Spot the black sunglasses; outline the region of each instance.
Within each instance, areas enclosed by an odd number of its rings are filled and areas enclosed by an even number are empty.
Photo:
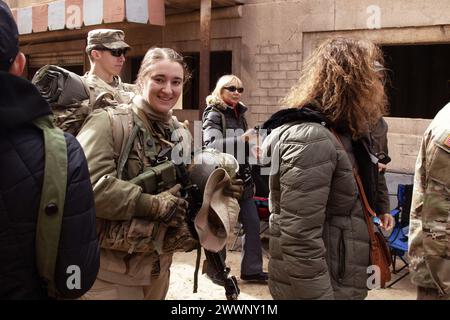
[[[111,49],[107,50],[110,51],[111,55],[115,57],[121,57],[122,53],[124,56],[125,57],[128,50],[129,49],[125,48],[123,49]]]
[[[243,93],[244,89],[243,87],[239,87],[239,88],[235,86],[227,86],[229,87],[224,87],[224,89],[229,90],[227,91],[233,92],[237,91],[239,93]]]
[[[115,49],[101,48],[95,48],[95,50],[104,51],[108,51],[110,52],[112,56],[117,57],[121,57],[122,55],[123,54],[125,58],[127,51],[130,49],[126,48]]]

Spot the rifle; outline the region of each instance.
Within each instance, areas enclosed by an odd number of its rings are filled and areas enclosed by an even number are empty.
[[[218,273],[221,278],[224,282],[225,293],[227,300],[237,300],[240,293],[240,290],[238,286],[236,276],[229,276],[230,268],[225,266],[225,262],[220,254],[206,250],[204,250],[206,255],[207,263],[212,265],[213,267]]]
[[[154,194],[171,187],[177,183],[181,183],[182,187],[180,191],[181,197],[188,202],[187,215],[188,225],[192,235],[198,240],[198,236],[195,227],[194,220],[202,205],[203,200],[203,196],[197,185],[190,182],[189,173],[185,164],[176,164],[169,159],[171,149],[167,149],[160,152],[156,161],[158,165],[150,168],[130,181],[142,187],[146,193],[150,193]],[[225,293],[227,300],[236,300],[240,293],[236,278],[229,275],[230,270],[226,265],[219,253],[205,251],[207,262],[212,265],[214,269],[220,276],[225,284]],[[153,236],[153,242],[158,253],[163,253],[164,236],[168,227],[165,223],[156,223]],[[199,245],[197,249],[197,253],[196,268],[194,276],[194,293],[197,293],[198,281],[198,274],[201,256],[201,246]]]

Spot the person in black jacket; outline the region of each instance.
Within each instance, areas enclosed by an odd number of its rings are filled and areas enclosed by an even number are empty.
[[[47,284],[39,274],[36,259],[36,234],[37,220],[42,190],[45,164],[45,149],[42,131],[31,122],[36,119],[51,114],[51,109],[31,83],[19,77],[22,73],[26,62],[25,56],[18,49],[18,31],[10,10],[4,2],[0,0],[0,108],[0,285],[0,299],[48,299]],[[69,134],[64,134],[67,147],[67,185],[61,231],[54,275],[54,280],[58,298],[71,299],[78,298],[88,291],[94,282],[99,268],[99,249],[95,227],[95,213],[93,193],[90,182],[87,164],[82,148],[74,137]],[[74,273],[74,266],[79,272],[79,282],[71,285],[70,278]]]
[[[386,231],[390,231],[393,227],[395,223],[394,218],[390,213],[389,193],[385,176],[387,165],[391,160],[388,154],[388,142],[387,138],[388,126],[387,122],[381,117],[370,132],[372,144],[372,149],[379,160],[378,163],[378,189],[377,200],[375,210],[380,213],[380,219]]]
[[[205,146],[233,155],[238,161],[240,165],[238,176],[244,181],[244,191],[239,203],[241,209],[239,215],[244,231],[240,279],[246,281],[266,282],[269,276],[262,270],[262,251],[260,235],[260,222],[256,206],[253,199],[255,186],[252,176],[252,171],[250,163],[250,145],[248,140],[254,135],[252,129],[248,130],[248,125],[245,116],[247,109],[240,100],[244,89],[241,80],[234,75],[224,75],[219,79],[213,92],[206,98],[207,106],[203,115],[203,141]],[[207,270],[207,275],[217,284],[216,277]],[[225,250],[221,254],[225,257]]]

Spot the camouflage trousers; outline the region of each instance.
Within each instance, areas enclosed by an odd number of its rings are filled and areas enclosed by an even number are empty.
[[[160,259],[160,270],[158,274],[153,274],[151,277],[151,285],[145,286],[129,286],[102,280],[97,278],[92,287],[87,293],[80,298],[80,300],[164,300],[167,294],[169,286],[170,273],[171,257],[168,259]]]

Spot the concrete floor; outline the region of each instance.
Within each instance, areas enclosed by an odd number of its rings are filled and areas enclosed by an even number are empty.
[[[367,296],[366,300],[416,300],[416,287],[411,282],[409,274],[406,275],[408,273],[407,268],[405,268],[397,274],[392,274],[391,283],[395,282],[398,279],[404,275],[406,276],[402,279],[389,288],[369,291],[368,298]],[[397,260],[397,268],[400,268],[404,265],[401,261]]]
[[[225,300],[223,287],[218,286],[213,283],[203,275],[199,274],[199,286],[197,294],[192,292],[193,284],[193,277],[195,266],[196,252],[189,253],[178,253],[174,255],[174,261],[171,270],[171,281],[167,298],[169,300]],[[231,267],[231,274],[235,275],[239,282],[241,292],[239,300],[272,300],[267,284],[250,284],[239,279],[240,269],[240,251],[227,251],[227,265]],[[414,300],[416,296],[415,286],[411,283],[408,275],[391,288],[374,290],[369,291],[367,300]],[[265,253],[264,258],[264,270],[267,270],[268,257]],[[392,274],[392,282],[407,270],[405,268],[400,275]],[[400,262],[398,262],[398,267],[400,267]]]

